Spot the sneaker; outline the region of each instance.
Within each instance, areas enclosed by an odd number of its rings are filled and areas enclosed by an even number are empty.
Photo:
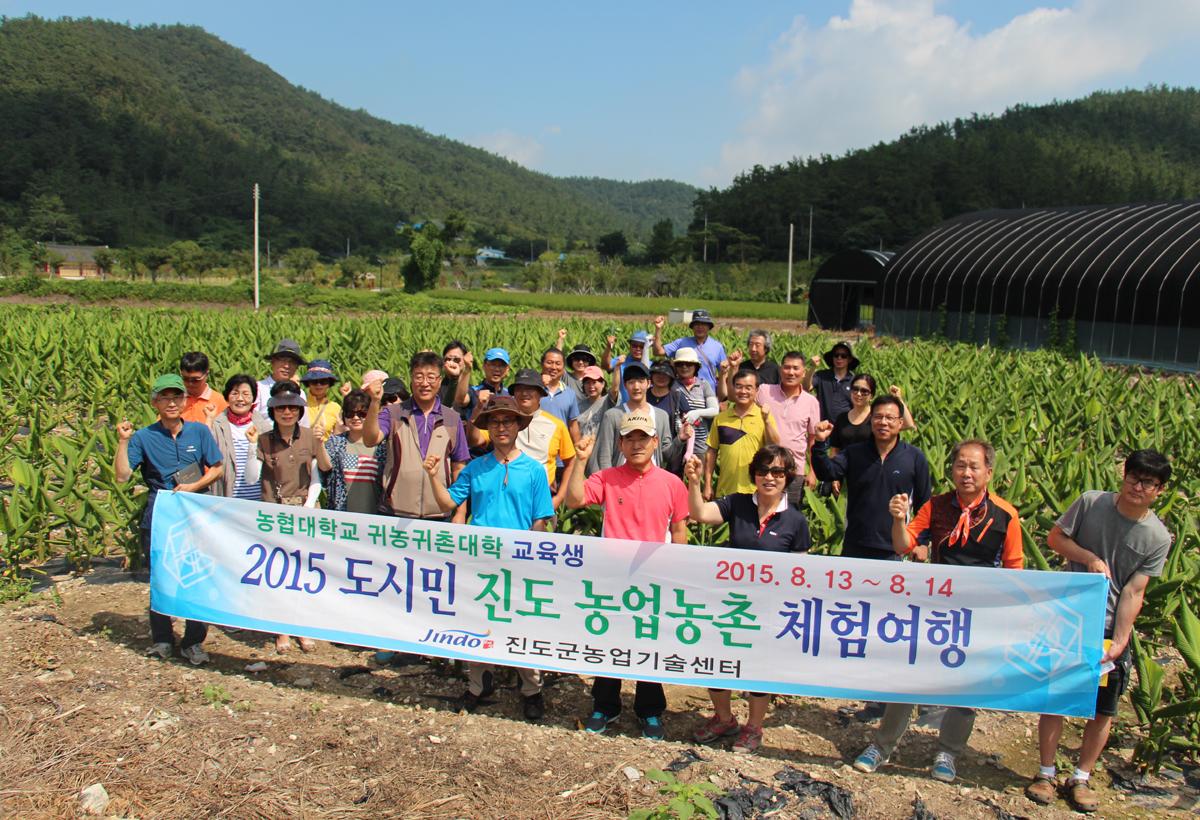
[[[855,769],[867,773],[874,773],[883,765],[888,762],[879,748],[873,742],[858,756],[853,765]]]
[[[935,755],[933,764],[930,771],[932,779],[947,783],[952,783],[956,778],[955,756],[946,752],[938,752]]]
[[[181,655],[185,658],[190,661],[192,665],[199,666],[209,662],[210,658],[209,654],[204,650],[200,644],[195,644],[181,649]]]
[[[156,656],[162,659],[169,659],[172,657],[174,648],[171,643],[162,642],[153,644],[144,654],[148,657]]]
[[[617,720],[617,716],[608,716],[601,712],[595,711],[589,719],[584,722],[584,731],[591,733],[603,733],[609,724]]]
[[[763,737],[763,731],[761,726],[755,726],[748,723],[742,730],[738,739],[732,747],[732,751],[736,753],[749,755],[757,752],[761,745]]]
[[[660,716],[651,716],[643,719],[639,718],[643,731],[643,737],[652,740],[663,740],[665,735],[665,729],[662,723]]]
[[[1034,802],[1043,805],[1050,805],[1057,798],[1057,785],[1053,779],[1039,773],[1025,789],[1026,796]]]
[[[544,703],[542,694],[540,692],[530,696],[523,698],[524,704],[524,708],[523,712],[526,720],[533,721],[540,719],[545,713]]]
[[[1090,787],[1088,781],[1080,779],[1068,780],[1066,787],[1066,792],[1071,801],[1081,813],[1091,813],[1097,811],[1099,804],[1099,800],[1095,793]]]
[[[455,703],[455,711],[462,712],[472,713],[478,708],[480,699],[486,695],[477,696],[468,690]]]
[[[705,725],[694,732],[695,741],[701,743],[710,743],[723,736],[730,736],[737,733],[740,727],[736,716],[730,716],[729,720],[725,721],[714,715]]]

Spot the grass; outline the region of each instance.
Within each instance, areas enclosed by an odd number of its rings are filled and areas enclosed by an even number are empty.
[[[429,295],[436,299],[458,299],[532,309],[555,311],[581,311],[630,315],[667,315],[672,308],[688,309],[706,307],[718,320],[726,318],[755,318],[806,321],[808,317],[807,303],[786,305],[779,303],[700,300],[691,297],[666,298],[631,297],[558,293],[538,293],[478,290],[445,290],[431,291]]]

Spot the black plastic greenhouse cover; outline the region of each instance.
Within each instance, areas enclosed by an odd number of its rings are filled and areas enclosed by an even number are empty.
[[[1109,361],[1195,370],[1200,364],[1200,200],[1120,205],[984,211],[951,218],[908,243],[882,270],[876,308],[876,332],[881,335],[907,336],[942,331],[951,339],[1032,348],[1044,346],[1056,332],[1061,343],[1072,330],[1078,349]]]
[[[809,311],[808,322],[810,326],[818,326],[826,329],[853,330],[873,323],[876,290],[882,268],[894,254],[872,250],[853,250],[838,253],[826,260],[815,273],[808,292]]]

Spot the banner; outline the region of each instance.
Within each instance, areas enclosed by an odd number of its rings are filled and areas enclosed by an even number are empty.
[[[960,567],[656,543],[475,527],[266,504],[187,493],[159,493],[153,515],[151,607],[157,612],[216,624],[382,649],[571,673],[795,695],[1092,716],[1099,682],[1107,582],[1100,574]]]

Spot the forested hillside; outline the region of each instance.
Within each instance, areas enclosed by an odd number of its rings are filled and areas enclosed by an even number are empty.
[[[696,200],[691,231],[700,232],[706,211],[712,236],[715,222],[762,240],[761,258],[786,260],[789,222],[795,222],[797,249],[806,250],[810,205],[814,214],[813,244],[816,255],[857,248],[897,249],[909,240],[948,217],[983,209],[1105,204],[1200,197],[1200,91],[1165,87],[1091,94],[1088,98],[1039,106],[1017,106],[996,117],[974,117],[914,129],[897,140],[835,157],[825,155],[767,168],[758,166],[738,176],[729,189],[704,192]]]
[[[384,250],[397,244],[396,223],[442,218],[453,209],[469,218],[478,241],[500,243],[515,237],[552,239],[557,247],[572,239],[592,240],[618,228],[633,237],[648,237],[653,221],[681,215],[680,203],[690,204],[695,189],[676,183],[619,183],[602,180],[561,180],[531,171],[480,149],[342,107],[292,84],[263,64],[198,28],[178,25],[138,27],[87,19],[50,21],[31,17],[0,20],[0,225],[17,226],[35,216],[49,226],[44,239],[96,241],[116,246],[159,244],[190,238],[217,250],[247,247],[253,183],[261,183],[264,232],[280,250],[303,245],[327,252],[351,247]]]

